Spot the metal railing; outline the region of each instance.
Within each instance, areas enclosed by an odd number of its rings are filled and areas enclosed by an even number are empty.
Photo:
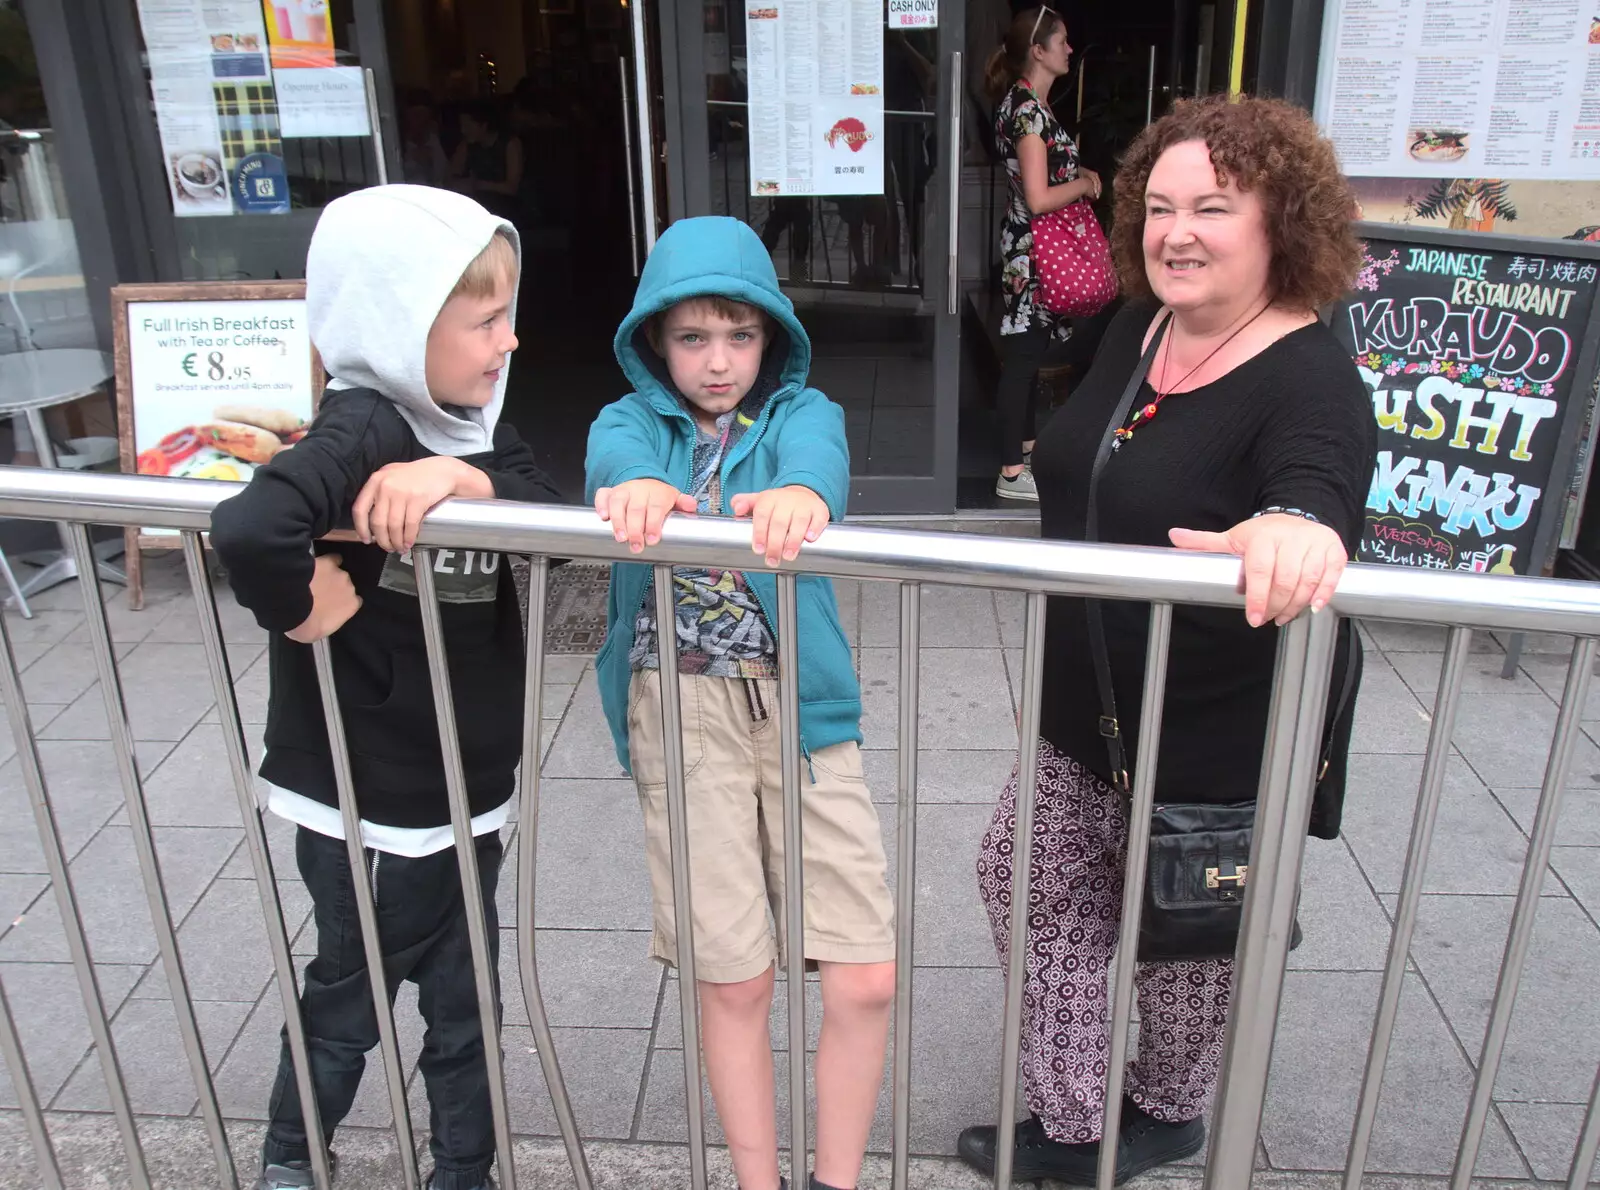
[[[1302,616],[1280,633],[1244,916],[1205,1180],[1207,1190],[1237,1190],[1251,1181],[1289,948],[1339,617],[1450,625],[1407,861],[1345,1173],[1346,1190],[1361,1186],[1418,908],[1473,627],[1555,633],[1577,637],[1450,1186],[1461,1190],[1471,1182],[1510,1025],[1600,636],[1600,590],[1578,583],[1354,566],[1325,614]],[[801,881],[795,582],[800,572],[900,584],[897,986],[892,1070],[894,1190],[908,1186],[913,1077],[910,1053],[921,585],[938,583],[1025,592],[1026,607],[1017,808],[998,1119],[1014,1119],[1022,1001],[1031,850],[1046,601],[1051,594],[1148,601],[1152,613],[1113,1009],[1104,1135],[1117,1135],[1167,656],[1175,604],[1240,608],[1238,560],[1134,547],[836,527],[779,570],[780,713],[788,886]],[[287,1034],[320,1190],[330,1187],[289,948],[202,544],[213,507],[238,489],[222,483],[0,468],[0,515],[64,522],[82,574],[93,575],[87,525],[156,526],[179,530],[287,1023]],[[439,547],[532,554],[523,755],[540,757],[544,612],[550,557],[632,559],[588,509],[451,500],[424,521],[415,567],[485,1036],[499,1036],[494,984],[430,552]],[[112,740],[158,944],[221,1184],[240,1185],[184,975],[98,583],[86,579],[83,594]],[[0,686],[133,1186],[151,1185],[36,744],[8,628],[0,617]],[[692,1185],[707,1185],[678,683],[661,683]],[[517,920],[521,981],[538,1054],[577,1187],[593,1185],[540,994],[533,922],[541,766],[525,762],[520,771]],[[657,615],[669,619],[672,564],[749,568],[749,528],[713,518],[675,518],[643,559],[656,565]],[[405,1185],[419,1184],[394,1028],[378,958],[370,890],[355,880]],[[0,988],[0,1042],[46,1187],[62,1186],[49,1131],[8,1002]],[[359,862],[358,821],[326,642],[314,647],[352,862]],[[502,1186],[518,1186],[499,1046],[486,1045]],[[791,1060],[792,1170],[803,1177],[808,1149],[805,1062]],[[1600,1145],[1600,1077],[1575,1150],[1569,1187],[1584,1186]],[[801,898],[790,897],[790,988],[803,979]],[[788,995],[791,1055],[805,1053],[805,995]],[[994,1184],[1007,1186],[1014,1163],[1010,1129],[1000,1128]],[[662,672],[677,672],[675,634],[658,633]],[[1098,1185],[1112,1186],[1115,1145],[1104,1145]]]

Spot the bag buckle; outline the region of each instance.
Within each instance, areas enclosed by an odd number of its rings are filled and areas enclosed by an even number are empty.
[[[1117,739],[1120,734],[1119,722],[1115,716],[1103,715],[1099,717],[1099,732],[1105,739]]]
[[[1209,867],[1205,868],[1206,885],[1207,889],[1217,889],[1226,884],[1232,885],[1235,890],[1245,887],[1248,877],[1249,865],[1236,865],[1228,864],[1235,870],[1224,873],[1220,867]]]

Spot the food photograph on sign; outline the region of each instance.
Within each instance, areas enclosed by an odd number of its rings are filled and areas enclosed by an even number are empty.
[[[1372,398],[1379,439],[1358,560],[1392,565],[1510,574],[1540,573],[1549,559],[1534,556],[1542,524],[1559,511],[1571,477],[1560,473],[1564,429],[1589,391],[1589,376],[1576,385],[1580,347],[1596,294],[1597,268],[1589,262],[1496,250],[1466,251],[1375,240],[1368,243],[1354,293],[1335,318],[1334,329],[1346,344]]]
[[[302,300],[131,302],[127,317],[131,367],[131,396],[135,471],[146,475],[244,481],[281,451],[291,448],[304,436],[313,415],[311,353]]]

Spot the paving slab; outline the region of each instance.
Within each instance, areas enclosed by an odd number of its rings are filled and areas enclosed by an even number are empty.
[[[1556,846],[1591,847],[1600,846],[1600,790],[1579,788],[1569,784],[1564,791],[1555,840]],[[1494,796],[1524,833],[1531,833],[1537,813],[1541,792],[1540,788],[1498,787],[1492,789]]]
[[[1370,973],[1291,972],[1287,977],[1261,1137],[1275,1163],[1295,1170],[1338,1170],[1344,1167],[1381,977]],[[1407,978],[1367,1168],[1382,1173],[1441,1175],[1451,1171],[1473,1073],[1423,984],[1414,976]],[[1526,1177],[1529,1172],[1500,1121],[1490,1118],[1478,1171],[1486,1177]]]
[[[1289,965],[1291,970],[1383,971],[1391,935],[1391,923],[1344,840],[1328,841],[1309,839],[1303,871],[1298,918],[1305,938],[1301,946],[1290,954]]]
[[[1600,921],[1600,847],[1558,847],[1553,852],[1552,866],[1579,904],[1592,919]]]
[[[47,1104],[73,1074],[91,1046],[91,1035],[78,980],[72,965],[61,963],[6,963],[0,970],[35,1090],[41,1102]],[[141,974],[139,967],[97,963],[96,971],[101,997],[108,1015],[116,1012]],[[16,1107],[18,1102],[9,1071],[0,1068],[0,1107]]]
[[[212,707],[211,686],[202,645],[145,642],[136,647],[118,666],[134,739],[180,742]],[[43,739],[95,740],[109,738],[103,698],[96,684],[70,705],[67,710],[40,733]],[[236,673],[247,669],[262,653],[265,645],[229,646],[230,661]]]
[[[1405,622],[1364,619],[1359,622],[1366,633],[1379,648],[1387,653],[1420,652],[1442,653],[1448,633],[1444,627]],[[1494,634],[1486,631],[1473,632],[1472,652],[1498,653],[1503,654],[1504,648]]]
[[[1016,747],[1016,725],[1007,695],[1008,685],[1001,657],[995,650],[945,648],[924,650],[920,661],[919,742],[926,741],[948,749],[994,750]],[[898,745],[899,662],[897,649],[862,648],[863,737],[866,748],[892,748]]]
[[[190,1064],[185,1054],[172,1002],[131,999],[124,1003],[111,1027],[134,1111],[150,1115],[187,1115],[197,1110],[199,1098]],[[196,1000],[194,1007],[208,1068],[214,1073],[250,1010],[249,1004]],[[89,1054],[50,1105],[57,1110],[111,1111],[111,1102],[97,1058]]]
[[[650,930],[651,923],[648,876],[645,862],[643,825],[635,788],[631,780],[546,779],[542,784],[536,924],[542,928]],[[503,922],[516,922],[514,865],[508,864],[501,877],[498,901]]]
[[[1600,982],[1600,930],[1568,897],[1541,897],[1531,946],[1495,1090],[1505,1100],[1586,1102],[1600,1063],[1600,1005],[1592,991]],[[1423,899],[1412,950],[1413,961],[1430,986],[1456,1035],[1475,1062],[1479,1057],[1512,912],[1511,898],[1428,896]]]
[[[992,818],[992,807],[979,804],[926,806],[919,814],[916,885],[915,960],[919,966],[958,967],[992,967],[997,962],[986,913],[978,895],[976,865],[980,844]]]
[[[155,934],[129,827],[106,827],[71,863],[79,910],[95,962],[146,965],[158,957]],[[156,846],[171,911],[178,922],[192,908],[238,843],[240,831],[168,827],[155,829]],[[55,897],[42,898],[25,920],[0,939],[0,962],[68,962],[69,953]]]
[[[177,935],[191,997],[199,1000],[256,1003],[274,973],[259,899],[253,880],[215,880],[183,921]],[[284,885],[279,897],[290,938],[294,937],[311,917],[311,900],[304,887],[297,882]],[[156,963],[134,993],[135,998],[168,999],[171,994],[163,965]]]
[[[555,1027],[650,1029],[654,1022],[664,971],[648,954],[650,934],[646,931],[541,929],[536,932],[539,981],[549,1022]],[[523,1001],[515,929],[502,927],[500,966],[505,1019],[507,1025],[527,1025],[529,1018]]]
[[[1585,1111],[1584,1106],[1572,1104],[1502,1102],[1498,1108],[1538,1179],[1565,1184],[1569,1178]],[[1600,1159],[1596,1160],[1588,1184],[1600,1184]]]
[[[1001,640],[993,593],[979,588],[925,585],[922,589],[920,626],[922,645],[929,649],[951,647],[999,648]],[[899,585],[894,583],[870,582],[862,585],[860,646],[898,648],[900,637],[899,613],[900,601]]]
[[[108,742],[56,742],[39,742],[38,753],[47,792],[62,845],[71,858],[123,809],[123,792],[113,751]],[[45,872],[46,867],[30,799],[24,784],[20,761],[14,758],[0,766],[0,872]],[[134,751],[142,774],[149,774],[172,747],[164,743],[139,743]]]
[[[1460,758],[1449,761],[1423,888],[1431,892],[1513,894],[1517,890],[1528,845],[1527,839],[1478,777]],[[1342,831],[1369,881],[1379,893],[1397,892],[1401,884],[1414,816],[1424,758],[1411,755],[1352,755]]]
[[[580,679],[569,710],[553,740],[541,771],[546,778],[590,778],[627,776],[616,758],[614,742],[602,712],[594,670],[590,669]]]
[[[993,806],[1016,764],[1016,750],[960,750],[923,748],[918,751],[916,797],[919,807],[943,803],[971,803]],[[897,800],[899,776],[899,749],[867,749],[863,753],[863,769],[874,800],[880,803],[893,803]]]
[[[223,731],[219,725],[200,724],[169,753],[144,786],[148,813],[153,824],[241,827],[239,805]],[[247,755],[255,763],[264,755],[262,725],[246,724],[243,732]],[[258,801],[266,795],[266,784],[258,778],[253,781]]]
[[[1383,655],[1366,657],[1361,684],[1357,697],[1352,751],[1360,753],[1397,754],[1426,752],[1430,722],[1427,711]]]
[[[1484,781],[1492,785],[1527,786],[1542,785],[1557,714],[1556,705],[1545,695],[1508,694],[1502,695],[1464,694],[1458,714],[1455,737],[1456,746]],[[1571,770],[1585,787],[1600,784],[1600,747],[1581,733],[1573,755]]]

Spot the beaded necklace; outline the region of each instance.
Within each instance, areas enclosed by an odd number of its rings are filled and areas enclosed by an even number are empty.
[[[1127,425],[1116,429],[1112,449],[1117,450],[1132,437],[1137,426],[1154,418],[1161,403],[1178,388],[1199,371],[1270,308],[1270,302],[1236,328],[1198,364],[1187,372],[1175,383],[1169,383],[1164,391],[1156,389],[1155,400],[1134,411]],[[1164,377],[1170,376],[1170,360],[1172,343],[1175,336],[1175,332],[1168,335],[1164,348],[1162,371]]]

